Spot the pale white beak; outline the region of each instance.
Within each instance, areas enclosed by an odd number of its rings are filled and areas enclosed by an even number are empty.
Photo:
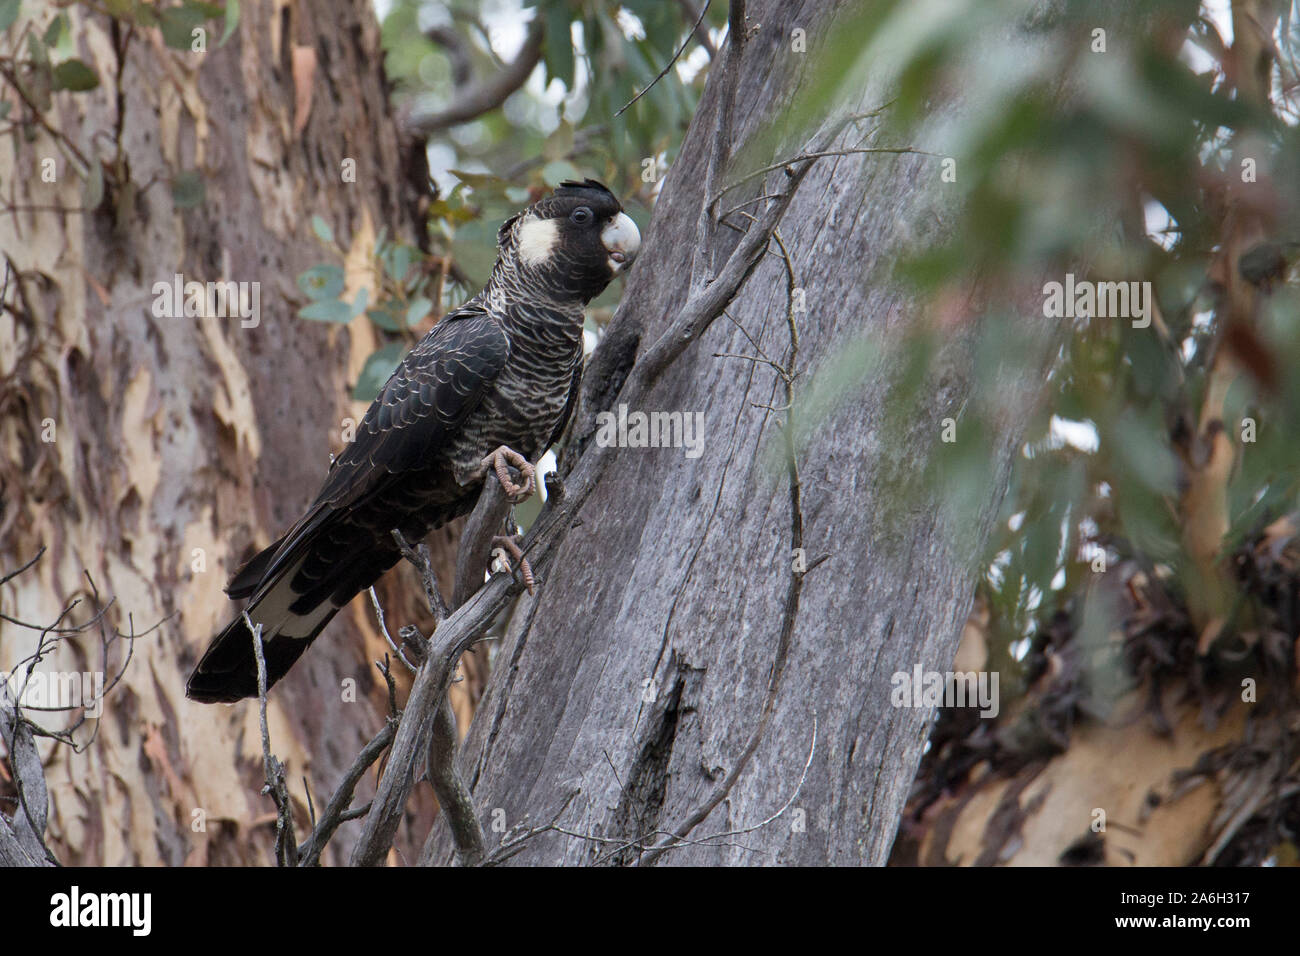
[[[601,231],[602,244],[609,254],[608,264],[612,273],[616,275],[627,268],[639,250],[641,240],[638,228],[632,219],[624,213],[620,213]]]

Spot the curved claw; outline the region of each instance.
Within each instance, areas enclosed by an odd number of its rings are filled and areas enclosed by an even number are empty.
[[[506,558],[507,554],[516,561],[521,578],[530,595],[535,593],[535,578],[528,561],[517,544],[518,535],[499,535],[492,538],[493,556],[509,566],[510,562]]]
[[[535,468],[523,456],[506,446],[501,446],[481,461],[483,467],[494,471],[503,490],[512,504],[519,504],[532,495],[535,483]],[[508,466],[512,466],[519,471],[522,483],[516,484],[510,476]]]

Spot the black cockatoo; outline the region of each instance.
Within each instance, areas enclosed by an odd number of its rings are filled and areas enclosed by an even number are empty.
[[[511,498],[521,500],[532,490],[534,464],[562,432],[574,408],[582,370],[584,307],[630,264],[640,245],[639,232],[616,198],[602,183],[569,182],[500,226],[498,258],[486,287],[461,307],[447,314],[404,358],[367,411],[353,441],[333,463],[314,503],[288,532],[238,570],[225,590],[232,599],[248,598],[247,616],[262,629],[269,687],[283,676],[340,609],[400,560],[392,529],[412,541],[473,508],[488,470],[496,471]],[[231,702],[258,695],[256,660],[248,628],[241,614],[213,640],[187,682],[187,696],[201,702]],[[510,480],[507,462],[520,470],[522,486]]]

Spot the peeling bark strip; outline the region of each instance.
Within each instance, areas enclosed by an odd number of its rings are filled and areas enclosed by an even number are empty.
[[[48,846],[65,865],[266,864],[275,835],[264,796],[256,708],[204,708],[183,700],[183,675],[227,612],[224,578],[255,546],[267,544],[295,518],[340,447],[341,421],[359,411],[345,396],[373,345],[365,320],[343,331],[295,317],[303,299],[292,278],[320,258],[308,221],[318,211],[361,262],[380,225],[414,243],[417,190],[404,173],[413,154],[399,138],[382,73],[378,28],[370,0],[242,0],[238,28],[226,43],[198,54],[166,48],[154,30],[127,29],[82,5],[23,0],[14,37],[29,17],[44,27],[60,9],[70,18],[78,54],[102,79],[94,91],[55,94],[33,142],[18,134],[0,138],[0,250],[12,268],[0,318],[0,442],[0,569],[13,569],[44,545],[49,549],[36,571],[6,585],[5,611],[27,620],[51,621],[66,600],[84,590],[83,568],[117,604],[113,624],[170,622],[137,646],[137,658],[112,696],[95,746],[80,755],[38,739],[49,785]],[[368,661],[383,655],[383,641],[362,602],[272,698],[267,717],[299,821],[307,819],[303,776],[317,794],[332,794],[386,711],[386,690]],[[153,310],[158,282],[175,289],[177,274],[217,294],[259,290],[260,321],[186,316],[183,301]],[[69,641],[46,661],[53,670],[97,670],[95,647]],[[0,624],[0,671],[31,650],[28,637]],[[203,182],[206,199],[189,209],[176,206],[169,184],[186,175]],[[356,826],[339,831],[325,861],[346,859]],[[101,201],[88,204],[82,172],[102,168]],[[343,701],[342,679],[357,680],[360,704]],[[42,182],[42,162],[53,156],[58,182]],[[433,800],[424,795],[412,815],[430,820]],[[449,536],[437,539],[439,566],[450,561]],[[8,80],[0,78],[0,94],[21,110]],[[413,858],[418,846],[399,832],[399,845]],[[346,160],[356,169],[354,182],[341,179]],[[352,780],[364,804],[370,782]]]
[[[956,529],[942,500],[909,505],[901,526],[884,520],[901,477],[916,485],[941,418],[968,395],[965,342],[953,341],[939,358],[947,372],[905,444],[881,430],[891,379],[886,368],[866,375],[828,416],[799,435],[798,505],[781,462],[783,374],[809,378],[869,329],[890,344],[901,340],[915,314],[910,295],[881,281],[900,254],[904,223],[923,241],[952,220],[935,171],[920,155],[863,154],[821,146],[816,164],[790,166],[806,178],[779,222],[779,236],[746,272],[749,279],[722,319],[675,343],[662,337],[693,291],[707,297],[722,283],[729,251],[752,240],[758,225],[738,213],[717,230],[704,183],[737,178],[715,155],[744,155],[808,67],[789,54],[791,30],[804,28],[814,51],[855,3],[749,3],[744,56],[720,53],[721,63],[734,65],[734,109],[719,117],[731,84],[718,63],[662,196],[618,315],[589,366],[584,410],[564,459],[575,514],[571,530],[542,568],[543,586],[518,612],[461,757],[483,814],[503,821],[510,861],[521,864],[664,863],[883,864],[925,739],[929,710],[889,707],[890,676],[900,670],[949,668],[971,600],[974,560],[1003,494],[1010,458],[1025,425],[1032,382],[1012,382],[988,453],[997,466],[975,529]],[[623,401],[635,408],[703,410],[711,429],[701,458],[640,448],[611,449],[594,442],[597,415]],[[756,738],[790,606],[792,514],[804,513],[805,580],[789,633],[789,660],[767,731]],[[738,182],[726,205],[782,193],[789,177],[780,168],[805,145],[786,142],[746,161],[774,169]],[[807,314],[799,315],[797,364],[788,368],[787,267],[806,291]],[[1025,319],[1024,337],[1040,347],[1055,328],[1039,304]],[[889,98],[882,89],[865,89],[842,113],[867,114]],[[448,834],[437,830],[423,860],[452,862]],[[715,235],[716,255],[703,255],[694,237]],[[773,360],[737,363],[728,356],[758,354]],[[741,772],[716,804],[721,781]],[[961,103],[938,105],[939,119]],[[744,207],[764,220],[763,204]]]

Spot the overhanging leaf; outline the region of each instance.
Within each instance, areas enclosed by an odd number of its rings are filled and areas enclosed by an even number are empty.
[[[378,326],[386,331],[395,332],[401,331],[403,326],[399,302],[391,299],[381,305],[367,310],[368,317]]]
[[[207,18],[204,11],[195,5],[182,5],[168,8],[157,12],[164,41],[168,47],[175,49],[190,50],[193,40],[193,31],[204,23]]]
[[[7,30],[16,20],[20,10],[21,0],[0,0],[0,31]]]
[[[311,223],[313,230],[320,239],[325,242],[330,243],[334,242],[334,235],[332,229],[326,221],[319,214],[314,214],[311,219]]]
[[[99,77],[93,69],[79,59],[71,59],[59,64],[54,68],[53,75],[54,80],[53,89],[58,90],[66,90],[79,92],[93,89],[99,85]]]
[[[423,319],[432,309],[432,303],[428,298],[420,297],[411,301],[406,316],[406,323],[408,327],[413,327]]]
[[[299,317],[310,320],[330,322],[338,324],[345,324],[353,318],[353,309],[349,303],[336,299],[315,301],[300,309],[298,313]]]
[[[368,301],[368,288],[362,287],[359,291],[351,307],[351,317],[355,318],[365,312]]]
[[[575,61],[571,38],[570,12],[566,3],[552,2],[546,12],[546,41],[544,47],[546,68],[549,76],[561,80],[570,91],[574,84]]]
[[[306,270],[297,277],[297,285],[310,298],[315,301],[328,300],[337,300],[345,286],[345,276],[342,268],[332,265],[317,265]]]
[[[239,0],[227,0],[224,13],[224,27],[222,36],[219,42],[219,46],[224,45],[233,33],[239,23],[240,9]]]
[[[353,391],[353,399],[360,401],[371,401],[378,395],[380,390],[396,368],[405,350],[404,344],[399,342],[386,345],[375,352],[366,360]]]

